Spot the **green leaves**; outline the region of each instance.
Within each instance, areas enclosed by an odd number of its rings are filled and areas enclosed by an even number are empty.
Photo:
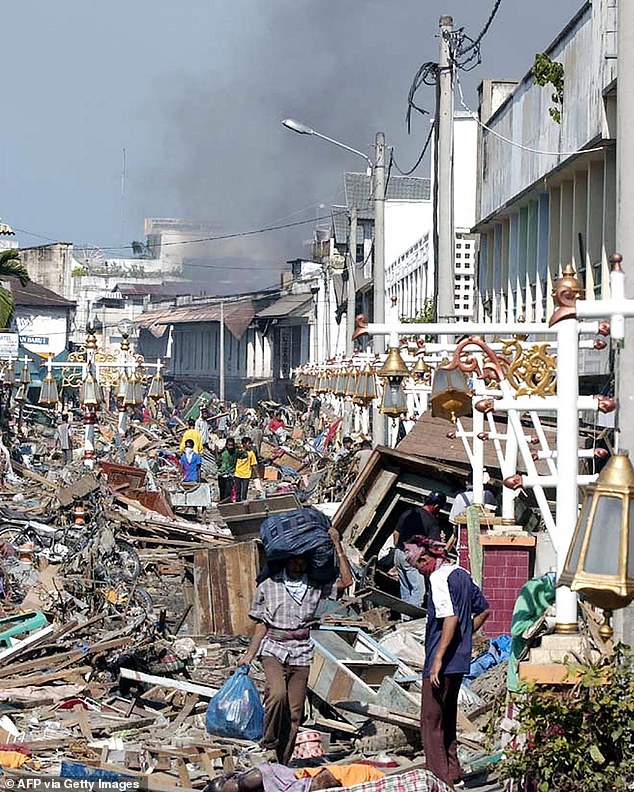
[[[20,261],[20,254],[18,250],[14,249],[4,251],[0,252],[0,280],[4,277],[15,277],[19,279],[23,287],[31,280],[27,271]],[[0,286],[0,328],[8,328],[12,317],[15,306],[13,295],[10,291]]]
[[[555,92],[551,94],[551,100],[555,106],[549,108],[549,114],[556,123],[561,123],[561,111],[559,107],[563,105],[564,85],[564,68],[562,63],[556,61],[552,61],[546,53],[537,53],[534,62],[532,69],[532,73],[536,83],[542,87],[550,84],[555,88]]]
[[[571,687],[552,687],[529,685],[517,700],[519,726],[513,747],[507,749],[500,767],[503,777],[517,781],[520,789],[533,787],[541,792],[619,792],[627,790],[634,779],[634,673],[632,669],[632,654],[629,648],[619,645],[610,659],[600,665],[588,664],[575,667],[580,682]]]

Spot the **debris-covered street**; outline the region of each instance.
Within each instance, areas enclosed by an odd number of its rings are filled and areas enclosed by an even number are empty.
[[[375,768],[377,777],[401,779],[396,786],[376,786],[376,790],[406,789],[411,777],[417,790],[445,788],[427,769],[421,747],[421,676],[425,657],[426,603],[417,606],[402,600],[391,553],[376,555],[375,547],[389,543],[391,532],[375,522],[378,505],[348,514],[358,488],[368,481],[367,498],[387,496],[375,478],[391,451],[372,452],[363,436],[341,437],[340,420],[325,411],[317,418],[311,411],[265,403],[248,410],[200,394],[183,400],[179,409],[139,413],[116,443],[105,412],[91,459],[85,460],[82,425],[44,410],[22,424],[23,440],[11,449],[0,494],[2,557],[0,704],[2,733],[0,761],[7,778],[24,773],[92,779],[142,779],[152,789],[203,789],[214,778],[219,791],[227,774],[243,773],[281,758],[254,739],[210,733],[206,719],[208,704],[242,663],[255,630],[250,608],[262,570],[298,553],[298,542],[312,548],[319,533],[322,551],[332,554],[331,531],[352,575],[339,597],[324,600],[311,631],[314,653],[291,767]],[[470,678],[460,688],[457,719],[458,753],[466,786],[480,789],[499,789],[496,770],[509,721],[505,708],[510,637],[489,632],[474,637]],[[395,479],[425,491],[425,462],[403,451],[398,458],[403,469]],[[235,471],[225,458],[258,449],[246,481],[246,500],[237,501]],[[187,438],[200,447],[200,472],[187,483]],[[260,659],[251,653],[249,677],[263,695],[267,679]],[[59,425],[69,425],[70,452],[67,463],[59,449]],[[290,552],[276,532],[287,531],[293,530]],[[445,526],[450,506],[444,498],[442,511],[434,512]],[[459,468],[445,474],[460,479]]]

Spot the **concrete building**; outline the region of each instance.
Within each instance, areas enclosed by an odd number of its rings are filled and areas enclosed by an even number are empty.
[[[183,388],[199,387],[220,393],[221,371],[224,378],[226,398],[249,404],[263,397],[284,401],[290,388],[292,371],[310,357],[315,328],[315,298],[309,287],[309,282],[295,284],[296,291],[286,288],[222,298],[179,298],[154,310],[143,313],[135,322],[139,329],[138,349],[148,360],[157,357],[169,360],[166,377]],[[221,332],[223,337],[224,353],[220,344]]]
[[[74,303],[33,281],[23,286],[17,278],[3,278],[3,285],[11,290],[15,303],[15,308],[9,330],[18,334],[21,349],[39,356],[58,355],[67,348],[75,309]]]
[[[469,320],[474,313],[475,284],[478,236],[471,232],[476,216],[477,152],[478,130],[477,122],[466,112],[461,111],[454,114],[454,208],[455,254],[452,264],[439,273],[439,277],[451,277],[453,281],[454,315],[460,320]],[[424,309],[427,300],[435,299],[434,213],[432,200],[423,201],[416,217],[403,217],[404,233],[400,234],[401,247],[394,249],[387,243],[389,223],[387,219],[391,202],[386,203],[386,291],[388,299],[396,298],[400,314],[405,317],[414,318]],[[433,193],[433,168],[431,181]]]
[[[163,261],[164,271],[173,274],[179,274],[182,270],[183,264],[186,258],[195,257],[200,254],[200,245],[191,245],[196,240],[200,240],[219,233],[219,229],[206,223],[175,218],[146,218],[144,222],[144,229],[147,249],[153,258]]]
[[[615,247],[616,167],[616,0],[587,2],[544,51],[551,60],[563,64],[563,100],[560,124],[551,117],[553,86],[539,87],[529,71],[519,82],[485,80],[480,87],[479,196],[476,229],[482,235],[478,269],[478,316],[493,321],[545,321],[552,311],[551,286],[563,267],[571,261],[585,286],[587,298],[608,296],[608,257]]]

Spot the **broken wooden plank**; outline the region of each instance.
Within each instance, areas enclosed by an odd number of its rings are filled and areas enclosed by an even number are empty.
[[[149,674],[122,667],[119,674],[124,678],[157,686],[173,690],[196,694],[202,697],[211,698],[218,692],[216,689],[206,686],[184,681]]]
[[[416,730],[420,730],[420,720],[408,714],[394,711],[386,707],[372,704],[368,704],[357,701],[337,701],[332,705],[340,709],[361,715],[403,728]]]

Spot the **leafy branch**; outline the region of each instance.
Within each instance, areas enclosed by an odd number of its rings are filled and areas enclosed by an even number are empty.
[[[532,74],[537,84],[543,87],[551,84],[555,89],[551,96],[551,100],[555,106],[549,108],[549,113],[552,119],[557,123],[561,123],[561,107],[563,106],[564,86],[564,68],[562,63],[551,60],[549,56],[545,53],[537,53],[534,62],[532,69]]]

